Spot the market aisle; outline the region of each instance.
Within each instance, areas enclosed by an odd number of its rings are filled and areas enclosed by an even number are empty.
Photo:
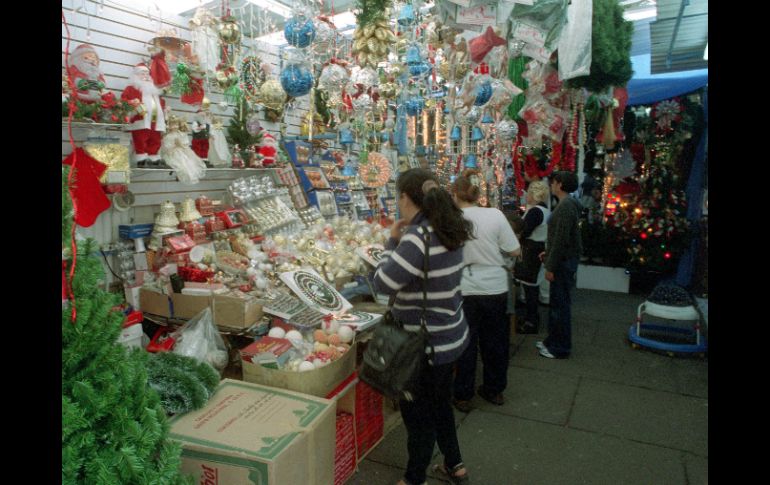
[[[456,412],[461,446],[475,485],[577,485],[637,485],[641,483],[664,483],[674,485],[702,485],[708,482],[708,360],[675,358],[630,348],[626,341],[627,330],[634,320],[641,296],[577,289],[573,306],[573,356],[567,360],[548,360],[538,355],[533,343],[540,337],[533,335],[517,336],[512,347],[512,358],[505,406],[494,406],[476,397],[473,402],[475,409],[466,416]],[[358,472],[349,483],[357,485],[394,485],[401,476],[406,459],[404,426],[399,424],[362,463]],[[437,477],[431,477],[428,484],[445,483]],[[548,308],[542,308],[544,322]]]

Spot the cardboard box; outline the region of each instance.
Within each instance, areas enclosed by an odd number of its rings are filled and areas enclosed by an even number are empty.
[[[183,445],[181,473],[193,475],[195,484],[247,485],[329,485],[334,483],[335,424],[336,408],[334,401],[232,380],[225,378],[203,409],[172,418],[170,437]]]
[[[348,351],[339,359],[321,368],[304,372],[294,372],[277,369],[271,369],[242,359],[243,377],[245,381],[261,384],[273,387],[292,390],[306,394],[322,397],[326,396],[337,387],[340,383],[351,375],[355,369],[356,359],[356,347],[355,342]]]
[[[212,307],[215,325],[231,328],[247,328],[253,325],[261,319],[263,314],[261,305],[257,303],[256,299],[247,300],[240,298],[223,295],[207,296],[188,295],[175,293],[167,295],[142,288],[139,294],[139,298],[141,309],[147,313],[170,318],[190,319],[208,307]]]
[[[250,327],[259,321],[263,315],[262,306],[254,299],[245,300],[241,298],[224,295],[214,295],[214,307],[215,323],[221,326],[235,328],[246,328]]]

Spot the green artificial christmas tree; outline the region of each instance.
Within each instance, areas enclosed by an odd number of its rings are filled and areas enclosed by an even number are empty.
[[[131,352],[116,342],[124,319],[123,314],[115,309],[122,299],[99,288],[98,281],[105,275],[99,259],[92,255],[98,250],[94,241],[90,240],[78,246],[75,273],[72,284],[74,299],[62,312],[62,484],[133,485],[177,485],[191,483],[180,474],[181,446],[167,438],[170,428],[158,394],[148,386],[146,363],[147,354],[140,351]],[[63,169],[62,180],[63,202],[62,221],[62,247],[69,247],[69,238],[72,221],[71,203],[65,199],[68,194],[67,172]],[[72,264],[71,259],[65,269],[68,275]]]
[[[250,114],[246,103],[240,102],[236,104],[234,115],[227,128],[227,141],[233,149],[236,144],[241,148],[239,154],[247,165],[250,157],[249,148],[253,145],[259,145],[262,141],[262,132],[258,132],[254,135],[250,134],[247,128],[247,124]]]

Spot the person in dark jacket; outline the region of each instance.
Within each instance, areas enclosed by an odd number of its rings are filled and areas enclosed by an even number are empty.
[[[423,269],[426,240],[429,248],[428,276],[426,288],[425,319],[434,355],[423,368],[420,378],[420,388],[414,401],[401,400],[399,406],[407,431],[408,461],[404,477],[397,485],[421,485],[425,483],[427,471],[436,442],[443,456],[443,463],[435,466],[434,470],[444,473],[453,484],[469,485],[467,470],[462,462],[451,403],[454,365],[469,344],[469,329],[462,307],[463,300],[460,284],[462,276],[464,243],[473,236],[473,225],[463,217],[463,212],[455,206],[450,194],[439,186],[435,175],[425,169],[411,169],[401,174],[396,181],[400,219],[391,226],[391,237],[387,242],[373,279],[376,292],[395,296],[391,311],[393,316],[403,323],[406,331],[420,331],[419,323],[423,310]]]
[[[548,358],[568,358],[571,352],[571,293],[582,249],[582,245],[578,223],[582,209],[578,200],[569,195],[578,189],[578,181],[575,174],[565,171],[554,172],[551,181],[551,192],[560,200],[548,222],[546,250],[542,255],[545,268],[545,277],[550,283],[550,303],[548,327],[548,337],[544,340],[536,343],[541,356]]]

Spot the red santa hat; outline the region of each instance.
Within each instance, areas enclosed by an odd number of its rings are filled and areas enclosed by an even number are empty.
[[[277,143],[275,138],[270,134],[264,131],[262,141],[259,148],[259,152],[263,158],[262,162],[264,166],[268,166],[274,164],[277,151]]]

